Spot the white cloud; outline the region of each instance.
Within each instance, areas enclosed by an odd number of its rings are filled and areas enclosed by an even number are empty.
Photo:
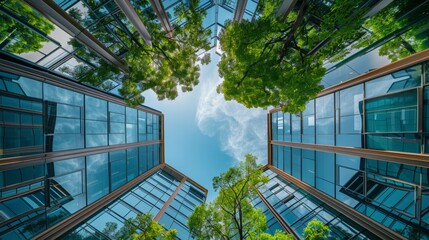
[[[210,74],[210,77],[206,78],[204,82],[201,83],[202,87],[196,114],[196,119],[199,129],[205,134],[218,137],[221,143],[221,149],[236,160],[243,160],[246,153],[250,153],[258,157],[258,161],[264,165],[267,161],[267,134],[266,121],[267,111],[260,109],[249,109],[234,101],[225,101],[223,95],[216,93],[216,87],[221,81],[216,74]]]

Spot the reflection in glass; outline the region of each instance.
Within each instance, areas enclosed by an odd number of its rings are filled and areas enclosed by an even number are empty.
[[[392,73],[382,77],[369,81],[365,83],[365,97],[368,98],[383,95],[385,94],[419,86],[421,82],[421,65],[417,65],[412,67]]]
[[[109,183],[108,154],[105,153],[89,156],[86,159],[86,164],[87,194],[88,204],[90,204],[102,197],[108,193],[109,193]]]

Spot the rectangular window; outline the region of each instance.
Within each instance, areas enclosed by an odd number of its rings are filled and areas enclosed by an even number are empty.
[[[301,149],[296,148],[292,148],[292,175],[295,177],[299,179],[301,179]]]
[[[286,173],[291,174],[291,168],[292,170],[291,163],[291,148],[285,146],[284,149],[284,169],[283,169]]]
[[[127,181],[129,181],[133,179],[138,176],[139,169],[138,168],[139,163],[138,160],[138,148],[133,148],[131,149],[127,149]]]
[[[302,150],[302,181],[303,181],[312,186],[315,186],[315,162],[314,160],[315,158],[314,153],[315,155],[314,151],[308,150]]]
[[[147,131],[146,126],[146,112],[142,111],[138,111],[138,141],[141,142],[146,141],[147,139],[147,134],[146,136]]]
[[[121,105],[115,104],[110,102],[108,103],[109,107],[109,114],[108,118],[109,122],[108,121],[109,126],[108,130],[109,134],[109,145],[121,144],[125,143],[125,107]]]
[[[80,101],[64,99],[66,100],[62,100],[64,103],[49,101],[45,101],[45,118],[46,150],[47,152],[82,148],[84,147],[83,124],[83,109]],[[68,90],[54,87],[54,89],[74,97],[82,97],[83,96]]]
[[[334,154],[332,153],[320,152],[316,152],[316,188],[324,192],[329,195],[334,196],[335,171],[334,158]]]
[[[126,142],[129,143],[133,143],[138,141],[137,124],[138,121],[137,116],[137,111],[136,109],[128,108],[127,106],[126,111]]]
[[[42,82],[13,74],[0,71],[0,123],[3,127],[0,127],[0,152],[0,158],[32,154],[44,152],[43,137],[43,123],[42,118],[43,114],[42,93],[43,93]],[[7,130],[10,128],[14,129],[11,131]],[[9,134],[14,132],[14,136]]]
[[[315,99],[311,100],[307,103],[306,108],[302,113],[302,125],[302,143],[315,143],[315,118],[314,109]]]
[[[338,111],[337,122],[337,131],[336,145],[339,146],[362,147],[362,134],[361,136],[362,128],[363,100],[363,83],[352,87],[341,90],[337,96],[339,97],[337,106],[339,107]]]
[[[139,148],[139,172],[140,174],[145,172],[149,169],[148,166],[148,159],[147,146],[144,146]]]
[[[110,177],[111,191],[112,191],[118,188],[127,182],[126,174],[127,174],[126,168],[127,164],[126,153],[125,149],[120,151],[109,152],[110,172]]]
[[[108,157],[108,153],[102,153],[104,154],[99,154],[86,157],[86,170],[87,188],[86,186],[87,192],[87,201],[89,205],[109,193],[109,170],[108,163],[109,165]]]
[[[386,133],[409,132],[417,132],[417,90],[412,90],[366,100],[365,104],[366,122],[366,133]]]
[[[296,113],[298,114],[291,114],[291,124],[292,138],[292,142],[301,142],[301,113]]]
[[[378,78],[365,83],[365,94],[367,98],[383,95],[389,93],[403,90],[415,87],[420,86],[421,82],[421,73],[422,65],[417,65],[412,67],[395,72]]]
[[[88,96],[85,96],[85,115],[86,137],[86,147],[105,146],[107,145],[108,124],[107,120],[108,118],[107,105],[107,101],[92,97]]]
[[[325,96],[317,98],[316,101],[316,143],[319,144],[330,145],[334,145],[334,134],[335,130],[334,123],[334,94],[330,94]]]
[[[272,140],[278,140],[277,127],[277,120],[278,112],[275,112],[271,113],[271,128]]]

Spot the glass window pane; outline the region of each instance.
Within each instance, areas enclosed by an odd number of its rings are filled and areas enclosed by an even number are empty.
[[[366,100],[365,106],[366,116],[366,132],[379,132],[383,133],[392,132],[417,132],[417,90],[412,90],[410,91],[402,92],[373,99]]]
[[[99,154],[86,157],[87,183],[87,192],[88,204],[92,203],[102,197],[109,193],[109,185],[108,156],[107,152],[102,154]]]
[[[89,96],[85,96],[85,117],[86,119],[103,121],[107,121],[107,101],[103,100],[93,97]]]
[[[365,83],[365,93],[367,98],[386,94],[387,93],[393,92],[409,88],[415,87],[420,85],[421,81],[421,65],[417,65],[412,67],[392,73],[382,77],[369,81]]]
[[[109,152],[110,162],[110,166],[111,172],[110,176],[111,184],[111,189],[112,191],[116,189],[126,183],[127,179],[126,178],[126,152],[123,150],[119,151]]]
[[[83,108],[83,94],[78,93],[76,92],[52,85],[45,83],[44,85],[43,83],[44,89],[44,99],[47,100],[54,102],[63,103],[78,106],[82,106]]]

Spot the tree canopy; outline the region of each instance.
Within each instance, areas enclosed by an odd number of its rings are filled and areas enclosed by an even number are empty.
[[[139,214],[134,218],[129,219],[125,221],[124,225],[118,229],[118,224],[114,222],[106,222],[104,227],[101,231],[102,235],[100,236],[99,232],[94,232],[95,237],[98,239],[104,239],[107,237],[110,239],[133,240],[151,240],[155,239],[162,240],[174,240],[177,234],[177,230],[173,229],[165,230],[162,225],[153,220],[153,215],[149,212],[147,213]],[[64,236],[65,239],[79,240],[90,239],[94,239],[94,236],[85,233],[85,231],[73,231]]]
[[[256,163],[256,157],[247,153],[244,161],[240,162],[239,166],[232,167],[219,176],[213,178],[213,188],[220,193],[213,202],[204,204],[197,206],[188,219],[188,226],[192,235],[197,239],[220,239],[224,240],[235,239],[282,240],[291,240],[293,237],[279,230],[273,235],[266,233],[267,228],[265,216],[260,208],[256,208],[252,205],[252,201],[258,194],[257,186],[268,182],[268,177],[262,174],[262,167]]]
[[[324,64],[328,61],[332,63],[341,60],[355,49],[364,47],[400,28],[412,22],[412,14],[407,17],[401,16],[415,6],[414,2],[409,0],[401,0],[399,4],[393,3],[368,20],[367,13],[374,7],[372,1],[352,0],[340,0],[331,2],[302,0],[287,16],[277,14],[281,0],[261,0],[258,5],[259,18],[239,22],[233,21],[229,22],[220,38],[220,42],[223,53],[219,65],[219,74],[224,80],[218,87],[218,92],[223,94],[226,100],[234,100],[248,107],[261,107],[280,106],[285,111],[295,113],[304,110],[307,102],[316,96],[322,88],[320,82],[326,71]],[[393,61],[410,54],[410,49],[423,49],[428,43],[409,36],[405,42],[403,38],[396,38],[384,45],[380,50],[380,55],[388,55]],[[419,28],[413,34],[422,36],[427,32]],[[426,7],[421,7],[420,11],[425,11]],[[368,36],[376,40],[367,40]],[[374,32],[368,35],[369,30]]]
[[[214,202],[197,206],[195,210],[188,219],[188,225],[191,233],[199,239],[209,239],[212,237],[215,239],[230,239],[234,238],[243,239],[253,239],[263,233],[266,228],[266,221],[265,216],[260,209],[255,209],[249,201],[257,195],[257,190],[255,186],[268,181],[267,177],[262,175],[262,169],[256,163],[256,157],[249,154],[245,155],[245,161],[241,162],[239,166],[232,167],[226,172],[218,176],[213,178],[213,187],[219,193]]]
[[[192,90],[199,82],[200,68],[198,63],[207,64],[211,61],[209,54],[197,55],[202,52],[209,50],[211,46],[208,40],[210,33],[210,29],[203,29],[202,22],[207,12],[197,9],[200,0],[191,0],[188,5],[180,5],[176,7],[174,13],[177,18],[172,25],[174,30],[172,34],[167,34],[156,19],[154,13],[147,8],[143,11],[139,9],[135,9],[151,35],[152,41],[151,45],[145,44],[142,38],[135,41],[131,37],[127,43],[128,48],[123,58],[129,68],[129,72],[121,75],[118,70],[114,69],[103,61],[99,61],[98,66],[92,69],[75,69],[71,71],[72,75],[76,78],[96,86],[106,79],[115,79],[122,82],[122,87],[119,92],[131,106],[137,105],[144,102],[144,98],[141,93],[151,88],[157,95],[159,99],[175,99],[178,95],[178,87],[184,92]],[[70,13],[75,19],[80,20],[82,15],[77,8]],[[93,33],[97,38],[102,39],[109,35],[101,33]],[[135,3],[137,5],[148,5],[148,0],[140,0]],[[75,49],[82,49],[77,44]],[[86,53],[87,56],[92,53]]]
[[[310,221],[305,228],[304,227],[303,234],[304,240],[322,240],[327,238],[328,236],[329,231],[329,227],[324,224],[316,219],[314,219]]]
[[[130,219],[126,221],[124,227],[126,230],[123,236],[121,236],[121,239],[142,240],[151,240],[155,239],[166,240],[174,240],[177,234],[177,230],[173,229],[166,231],[160,224],[153,220],[153,216],[149,212],[144,214],[138,214],[134,219]]]
[[[219,41],[224,52],[219,67],[219,75],[225,79],[217,89],[224,94],[226,100],[234,99],[248,107],[258,107],[281,106],[285,112],[298,112],[304,110],[305,104],[323,88],[319,83],[326,72],[322,61],[335,55],[337,49],[346,45],[359,35],[358,27],[360,23],[352,17],[361,11],[362,1],[341,0],[335,1],[331,7],[320,8],[309,6],[306,0],[302,1],[297,10],[290,13],[286,16],[276,16],[276,12],[282,1],[276,0],[264,0],[258,6],[258,10],[261,14],[259,18],[252,21],[229,22]],[[309,14],[317,10],[319,15],[323,16],[323,20],[318,19],[314,20],[316,14]]]

